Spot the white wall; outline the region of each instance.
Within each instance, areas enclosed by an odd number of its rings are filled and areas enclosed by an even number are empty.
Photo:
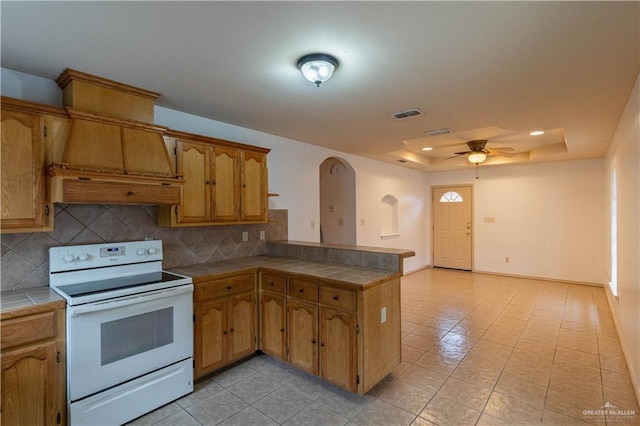
[[[617,190],[617,211],[618,293],[619,297],[617,302],[608,290],[607,294],[623,348],[626,356],[638,399],[640,402],[640,225],[640,97],[640,77],[639,77],[605,158],[606,172],[602,182],[606,189],[605,213],[607,218],[607,231],[609,231],[610,209],[610,188],[613,168],[616,170]],[[606,238],[605,249],[609,260],[610,246],[610,239]]]
[[[62,93],[55,81],[24,73],[4,68],[0,68],[0,82],[2,95],[5,96],[41,103],[58,107],[62,107]]]
[[[479,167],[480,178],[476,180],[474,169],[429,174],[429,184],[436,185],[471,183],[474,187],[474,270],[588,283],[604,284],[607,280],[606,253],[603,248],[605,221],[602,206],[604,194],[603,179],[604,173],[603,159],[520,166],[494,167]],[[495,217],[495,223],[484,223],[484,217]],[[429,241],[432,233],[428,227]],[[431,208],[428,213],[431,224]],[[504,261],[508,255],[510,263]]]

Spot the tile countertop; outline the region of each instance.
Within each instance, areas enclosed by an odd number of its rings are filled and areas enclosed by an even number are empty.
[[[192,277],[195,282],[211,279],[217,276],[221,277],[244,271],[250,271],[259,268],[274,270],[281,272],[298,274],[365,287],[376,284],[387,279],[402,276],[399,272],[394,273],[389,271],[350,266],[346,266],[329,263],[310,262],[292,258],[261,255],[257,256],[220,261],[173,268],[169,271]]]
[[[333,248],[337,249],[376,253],[391,254],[397,255],[401,258],[403,258],[415,256],[415,252],[411,250],[379,247],[352,245],[327,243],[311,242],[295,241],[289,240],[287,241],[275,241],[272,243],[277,243],[309,247],[326,248]]]
[[[389,279],[402,276],[402,272],[391,272],[386,270],[343,265],[324,262],[315,262],[286,257],[262,255],[250,257],[239,258],[209,263],[191,265],[173,268],[168,270],[194,278],[194,282],[202,281],[214,278],[262,268],[286,273],[299,274],[362,287],[368,287]],[[42,306],[50,309],[49,303],[58,304],[60,308],[65,306],[65,300],[47,286],[43,286],[0,292],[0,312],[3,318],[10,318],[22,310]],[[336,245],[321,243],[311,243],[291,241],[287,241],[283,244],[325,248],[333,248],[347,250],[367,251],[399,255],[400,259],[414,255],[413,251],[392,249],[384,249],[371,247]]]
[[[64,308],[66,304],[65,300],[48,286],[43,286],[0,292],[0,311],[2,320],[7,319],[24,313],[24,310],[34,310],[42,308],[47,309],[53,309]]]

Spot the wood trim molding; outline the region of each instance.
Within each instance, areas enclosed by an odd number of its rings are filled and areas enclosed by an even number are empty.
[[[3,96],[0,99],[0,103],[3,109],[10,109],[16,111],[35,113],[50,115],[54,115],[67,118],[67,113],[63,108],[59,108],[52,106],[24,100]]]
[[[160,133],[164,134],[168,129],[167,127],[159,125],[143,122],[118,118],[114,117],[109,117],[79,110],[71,107],[67,107],[65,108],[69,118],[74,119],[80,119],[84,120],[110,124],[113,125],[144,130],[146,131]]]
[[[121,83],[101,77],[68,68],[63,71],[63,72],[55,81],[62,90],[72,81],[75,80],[106,88],[133,95],[149,99],[154,101],[162,94]]]
[[[165,136],[190,141],[210,144],[213,146],[221,146],[226,147],[267,154],[272,150],[268,148],[264,148],[226,140],[201,135],[170,129],[165,132]]]

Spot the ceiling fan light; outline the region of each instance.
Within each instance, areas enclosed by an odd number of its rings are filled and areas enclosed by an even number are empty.
[[[474,164],[479,164],[485,161],[487,156],[484,152],[471,152],[468,156],[468,161]]]
[[[315,84],[319,87],[320,84],[330,79],[338,65],[338,60],[334,57],[327,54],[317,53],[303,56],[297,61],[297,66],[307,80]]]

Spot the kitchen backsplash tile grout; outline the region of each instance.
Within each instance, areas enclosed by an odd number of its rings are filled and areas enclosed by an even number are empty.
[[[268,224],[224,225],[201,227],[171,228],[159,227],[156,223],[156,207],[148,205],[97,205],[55,204],[55,230],[48,233],[5,234],[1,236],[0,278],[2,291],[48,285],[48,248],[55,246],[141,240],[145,238],[162,239],[164,255],[163,266],[168,268],[262,254],[266,254],[266,241],[283,240],[288,239],[288,212],[284,210],[270,210]],[[241,234],[246,230],[249,234],[249,241],[243,243]],[[265,230],[266,240],[259,240],[259,230]]]

